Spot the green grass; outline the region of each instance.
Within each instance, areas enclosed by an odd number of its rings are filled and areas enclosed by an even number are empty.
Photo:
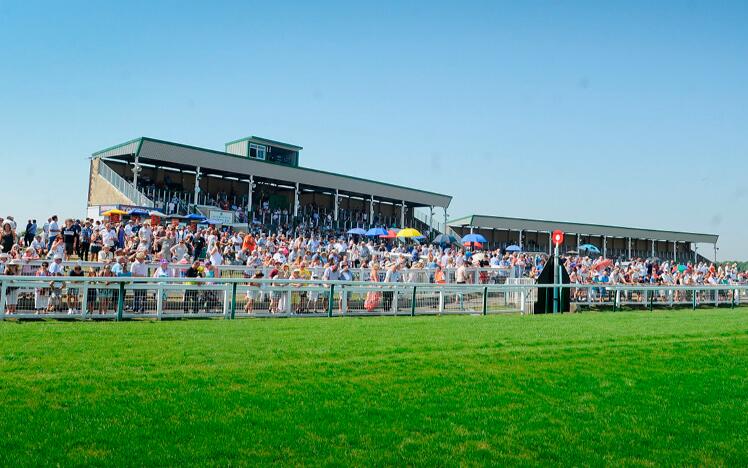
[[[548,465],[748,465],[748,309],[728,310],[567,314],[562,316],[479,316],[100,323],[0,323],[0,466],[61,464],[160,465],[289,464],[318,465]]]

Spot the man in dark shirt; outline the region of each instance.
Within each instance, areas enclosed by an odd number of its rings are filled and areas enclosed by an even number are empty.
[[[187,314],[191,306],[193,313],[197,314],[199,309],[199,289],[187,289],[184,294],[183,311]],[[202,277],[202,272],[200,271],[201,265],[201,261],[197,260],[192,263],[191,267],[186,270],[185,277],[190,278],[197,278]],[[199,283],[192,283],[198,285],[199,287]]]
[[[74,229],[72,219],[65,220],[65,225],[62,230],[62,233],[65,246],[65,259],[68,261],[73,254],[75,250],[76,240],[78,236],[77,231]]]

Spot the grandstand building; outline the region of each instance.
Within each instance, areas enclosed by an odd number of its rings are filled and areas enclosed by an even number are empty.
[[[428,225],[413,218],[415,208],[426,209],[432,222],[435,209],[442,208],[445,218],[452,196],[309,168],[300,165],[300,146],[253,136],[226,143],[224,152],[144,137],[138,138],[94,153],[91,158],[88,199],[88,215],[97,219],[103,211],[113,208],[128,210],[137,207],[173,214],[184,215],[195,212],[224,223],[245,226],[249,223],[292,225],[303,222],[340,228],[387,226],[417,226],[428,230]]]
[[[448,227],[457,234],[462,236],[469,233],[478,233],[485,237],[491,248],[505,248],[510,245],[519,245],[524,251],[552,253],[551,233],[558,229],[566,233],[564,242],[560,249],[561,253],[579,251],[580,245],[591,244],[598,248],[602,255],[609,258],[657,257],[661,259],[675,259],[679,261],[692,261],[698,258],[698,244],[712,244],[716,258],[718,235],[601,225],[479,215],[472,215],[448,221]]]

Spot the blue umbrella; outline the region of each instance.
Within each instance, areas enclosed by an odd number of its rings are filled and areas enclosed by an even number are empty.
[[[367,231],[366,231],[364,235],[368,237],[376,237],[383,236],[388,234],[388,232],[386,229],[379,227],[375,228],[372,228]]]
[[[348,229],[347,233],[353,235],[360,235],[362,236],[367,234],[367,231],[361,228],[353,228],[349,230]]]
[[[508,252],[518,252],[522,251],[521,247],[520,247],[516,245],[511,245],[505,248],[507,249],[504,249]]]
[[[486,238],[483,236],[479,234],[469,234],[465,236],[462,239],[463,244],[470,243],[479,243],[483,244],[488,242]]]
[[[599,248],[592,244],[583,244],[579,246],[579,250],[586,250],[591,253],[594,253],[599,254],[600,252]]]
[[[198,214],[194,213],[186,216],[185,219],[190,220],[194,220],[199,221],[204,220],[207,218],[205,216]]]
[[[453,234],[440,234],[436,236],[432,242],[434,244],[442,245],[457,244],[461,244],[461,239],[457,236]]]
[[[127,213],[131,216],[137,216],[141,217],[146,216],[150,216],[149,211],[143,209],[137,208],[131,210]]]

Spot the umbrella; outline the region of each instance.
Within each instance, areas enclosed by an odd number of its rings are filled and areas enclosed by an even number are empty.
[[[597,263],[594,267],[594,269],[598,270],[598,271],[613,265],[613,261],[611,259],[607,259]]]
[[[411,238],[423,236],[420,232],[415,229],[411,228],[405,228],[397,233],[397,237],[404,238]]]
[[[113,215],[124,215],[128,214],[128,213],[122,210],[116,209],[112,209],[102,213],[103,216],[105,216],[109,217]]]
[[[463,246],[464,245],[466,247],[471,247],[477,249],[481,249],[483,248],[483,244],[478,242],[464,242]]]
[[[380,235],[379,238],[389,239],[393,239],[397,237],[397,232],[391,229],[390,229],[386,235]]]
[[[379,227],[375,228],[372,228],[367,231],[366,231],[365,235],[368,237],[374,237],[385,236],[389,233],[386,229]]]
[[[186,216],[185,219],[189,220],[198,221],[204,220],[207,218],[206,217],[200,214],[193,213]]]
[[[140,208],[136,208],[131,210],[127,213],[131,216],[136,216],[140,217],[145,216],[149,216],[149,211]]]
[[[367,231],[361,228],[353,228],[349,230],[348,229],[347,233],[353,235],[360,235],[362,236],[367,234]]]
[[[586,250],[591,253],[594,253],[599,254],[600,252],[599,248],[594,245],[590,244],[583,244],[579,246],[579,250]]]
[[[462,238],[462,242],[466,244],[469,243],[488,243],[487,239],[483,236],[479,234],[468,234]]]
[[[505,248],[507,249],[504,249],[508,252],[519,252],[522,250],[521,247],[520,247],[516,245],[511,245]]]
[[[432,243],[435,244],[445,245],[450,244],[460,243],[461,239],[457,236],[453,234],[441,234],[436,236]]]
[[[148,215],[156,217],[163,218],[167,217],[167,215],[163,213],[156,210],[152,210],[148,212]]]

